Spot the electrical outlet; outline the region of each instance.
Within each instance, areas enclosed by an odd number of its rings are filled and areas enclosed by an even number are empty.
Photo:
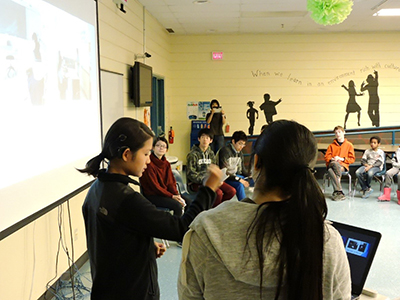
[[[77,241],[78,239],[78,231],[77,227],[74,231],[74,241]]]

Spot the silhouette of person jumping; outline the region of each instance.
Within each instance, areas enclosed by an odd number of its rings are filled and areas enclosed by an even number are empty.
[[[282,102],[282,99],[279,99],[279,100],[275,102],[270,100],[270,95],[268,94],[264,94],[264,102],[261,106],[260,104],[260,109],[264,111],[265,116],[266,120],[267,123],[270,124],[273,122],[273,115],[276,115],[277,113],[275,106]]]
[[[346,125],[348,118],[349,114],[352,113],[357,112],[358,126],[360,126],[361,108],[357,102],[356,101],[356,96],[361,96],[364,94],[362,93],[358,94],[355,89],[355,85],[353,80],[350,80],[347,87],[344,85],[340,86],[342,87],[348,92],[349,96],[348,102],[346,108],[346,114],[344,124],[344,129],[346,129]]]
[[[258,118],[259,116],[258,112],[259,111],[254,108],[253,109],[254,103],[254,101],[248,101],[247,104],[249,106],[249,110],[248,108],[246,115],[249,120],[250,126],[248,129],[249,135],[253,135],[255,122],[255,118],[259,119]]]
[[[372,122],[372,126],[380,127],[379,104],[380,100],[378,94],[378,73],[375,69],[374,72],[374,76],[371,74],[369,74],[366,80],[367,84],[366,86],[364,80],[361,85],[361,92],[368,90],[369,95],[368,114]]]

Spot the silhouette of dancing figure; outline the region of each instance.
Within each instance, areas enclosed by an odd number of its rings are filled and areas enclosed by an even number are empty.
[[[279,103],[283,101],[280,98],[279,100],[275,102],[270,100],[270,95],[268,94],[264,94],[264,102],[261,106],[260,104],[260,109],[264,111],[265,116],[266,120],[267,123],[270,124],[273,122],[273,115],[276,115],[277,113],[275,106],[279,104]]]
[[[360,126],[361,108],[357,102],[356,101],[356,96],[361,96],[364,94],[362,93],[358,94],[355,89],[355,85],[353,80],[350,80],[347,87],[344,85],[341,86],[348,92],[349,96],[348,102],[346,108],[346,114],[344,124],[344,129],[346,129],[346,124],[350,113],[357,112],[358,126]]]
[[[255,118],[256,118],[258,119],[259,115],[257,110],[254,108],[253,109],[254,103],[254,101],[248,101],[247,104],[249,106],[249,110],[248,108],[246,115],[249,120],[250,126],[248,129],[249,135],[253,135],[255,122]],[[255,116],[256,114],[256,117]]]
[[[368,90],[369,95],[368,114],[372,122],[372,126],[380,127],[379,104],[380,100],[378,94],[378,73],[375,69],[374,71],[374,76],[371,74],[369,74],[366,80],[367,81],[367,85],[366,86],[364,80],[361,86],[361,92],[367,90]]]

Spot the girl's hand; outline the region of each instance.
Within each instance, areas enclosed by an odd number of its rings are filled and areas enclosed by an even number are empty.
[[[164,254],[166,250],[166,246],[162,243],[154,242],[156,250],[156,257],[159,258]]]
[[[213,164],[211,164],[208,169],[208,173],[207,178],[205,181],[205,186],[209,187],[210,188],[214,191],[216,191],[222,184],[222,178],[223,174],[219,167]]]

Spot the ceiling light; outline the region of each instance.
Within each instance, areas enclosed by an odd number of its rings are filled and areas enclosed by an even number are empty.
[[[195,4],[207,4],[211,2],[208,0],[196,0],[192,2]]]
[[[400,8],[393,8],[391,9],[382,9],[377,12],[372,15],[374,16],[400,16]]]

